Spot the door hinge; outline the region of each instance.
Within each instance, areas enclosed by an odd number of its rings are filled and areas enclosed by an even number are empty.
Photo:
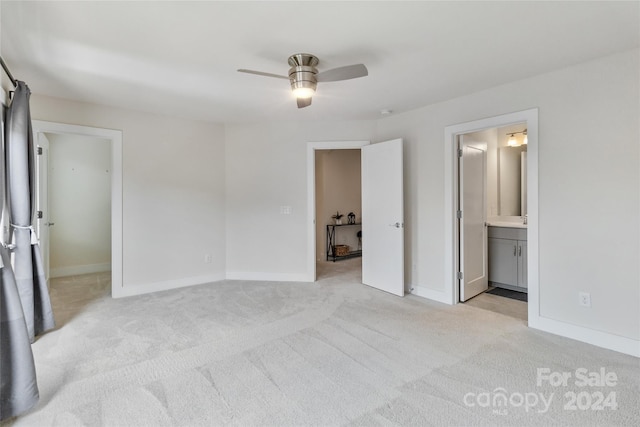
[[[462,212],[461,210],[457,210],[456,215],[458,219],[461,219],[462,217]]]
[[[458,149],[458,157],[461,158],[463,157],[463,151],[462,149]]]
[[[463,273],[461,272],[457,272],[457,280],[462,280],[463,278]]]
[[[43,150],[42,147],[38,146],[37,149],[37,155],[41,155],[43,154]]]
[[[37,217],[38,219],[42,219],[43,217],[43,211],[39,211],[41,210],[37,211]]]

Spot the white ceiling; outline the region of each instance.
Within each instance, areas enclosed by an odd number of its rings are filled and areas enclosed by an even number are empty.
[[[400,112],[640,46],[640,10],[638,1],[500,2],[479,1],[465,2],[237,2],[1,2],[2,54],[16,78],[26,81],[34,93],[131,109],[219,122],[239,122],[269,120],[336,120],[378,118],[382,108]],[[245,68],[286,75],[288,55],[302,51],[320,57],[319,71],[356,63],[367,64],[369,77],[341,82],[320,83],[312,106],[298,111],[287,81],[238,73],[236,69]]]

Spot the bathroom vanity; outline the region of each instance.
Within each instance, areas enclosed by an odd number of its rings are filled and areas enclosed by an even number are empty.
[[[488,246],[489,280],[490,284],[494,286],[522,292],[527,292],[527,229],[525,224],[520,223],[495,221],[489,223],[488,232]]]

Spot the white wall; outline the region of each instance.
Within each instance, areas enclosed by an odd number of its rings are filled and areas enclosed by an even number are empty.
[[[359,121],[355,122],[286,122],[239,124],[226,125],[226,162],[227,242],[227,278],[260,278],[272,280],[307,280],[307,217],[307,143],[322,141],[371,140],[375,131],[375,121]],[[280,206],[291,206],[293,212],[289,215],[281,214]]]
[[[50,230],[50,265],[51,277],[110,270],[111,256],[111,144],[109,140],[73,135],[49,134],[49,178],[48,182],[49,220],[55,224]]]
[[[121,296],[213,281],[224,278],[225,263],[224,158],[224,128],[220,125],[186,120],[40,96],[31,95],[32,119],[122,130],[123,136],[123,288]],[[213,255],[213,263],[204,263],[204,254]]]
[[[531,108],[539,107],[539,213],[540,313],[542,317],[635,340],[640,340],[640,276],[639,219],[640,215],[639,100],[639,50],[633,50],[452,100],[381,120],[378,124],[377,140],[403,136],[410,159],[406,164],[406,198],[410,213],[406,221],[406,234],[414,237],[407,242],[406,252],[412,256],[413,274],[406,276],[410,283],[436,290],[443,290],[444,237],[444,179],[443,130],[446,126]],[[592,307],[588,310],[578,305],[579,291],[591,292]]]
[[[316,150],[316,259],[321,260],[326,260],[326,225],[334,223],[332,216],[338,211],[345,216],[342,219],[344,225],[348,223],[347,215],[352,211],[356,216],[356,221],[361,222],[361,151],[353,149],[343,150]],[[350,246],[350,250],[356,250],[358,245],[357,232],[359,227],[338,228],[335,244]]]

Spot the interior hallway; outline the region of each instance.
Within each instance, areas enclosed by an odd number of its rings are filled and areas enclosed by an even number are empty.
[[[137,426],[142,425],[433,425],[613,425],[638,425],[640,421],[640,376],[636,358],[527,328],[523,321],[465,304],[450,306],[411,296],[400,298],[361,285],[357,260],[319,266],[317,283],[226,281],[121,299],[110,299],[108,277],[98,275],[52,280],[51,293],[59,328],[39,338],[33,346],[41,397],[37,407],[19,419],[3,424],[20,426],[65,425]],[[558,388],[535,385],[537,368],[571,373],[581,366],[595,372],[602,367],[617,374],[617,386],[599,391],[616,393],[618,409],[601,411],[566,411],[563,393],[583,390],[575,387]],[[474,397],[500,388],[508,394],[534,392],[554,397],[546,411],[541,405],[527,412],[523,406],[481,407]]]

